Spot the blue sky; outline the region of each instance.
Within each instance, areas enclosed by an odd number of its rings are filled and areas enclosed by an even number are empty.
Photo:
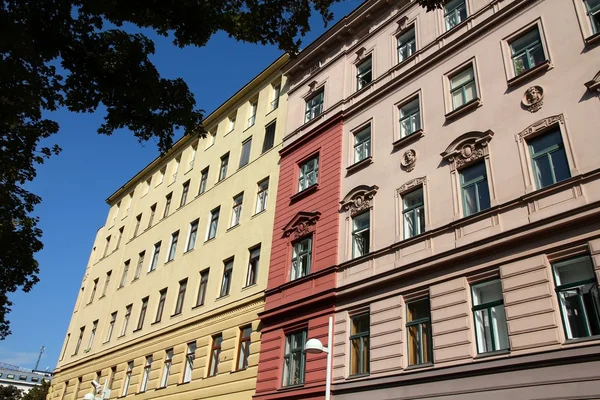
[[[0,343],[0,361],[27,368],[34,368],[41,345],[47,347],[40,363],[40,369],[55,367],[73,309],[79,285],[82,279],[97,229],[104,224],[108,210],[105,199],[158,155],[155,142],[139,144],[129,131],[120,131],[109,137],[97,135],[96,130],[102,122],[103,113],[89,114],[75,114],[60,110],[52,117],[60,123],[61,129],[48,143],[58,143],[64,151],[38,168],[38,177],[27,187],[44,200],[36,209],[44,235],[44,248],[36,257],[40,264],[40,281],[30,293],[18,292],[9,296],[14,304],[10,315],[12,335]],[[281,54],[277,48],[238,42],[219,31],[205,47],[180,49],[172,45],[169,39],[148,35],[155,40],[157,50],[153,60],[164,77],[182,77],[195,95],[198,107],[210,113]],[[343,0],[334,6],[335,22],[361,4],[364,0]],[[303,41],[305,46],[325,31],[321,17],[314,15],[311,21],[312,30]]]

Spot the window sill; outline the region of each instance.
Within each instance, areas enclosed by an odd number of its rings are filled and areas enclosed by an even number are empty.
[[[160,323],[162,321],[160,320],[156,321],[155,321],[150,324],[152,326],[153,326]]]
[[[117,340],[125,337],[127,335],[123,334],[121,336],[120,334],[117,338]]]
[[[318,189],[318,183],[316,183],[299,192],[295,194],[290,197],[290,201],[294,202],[317,191]]]
[[[205,305],[204,304],[203,302],[202,304],[198,304],[192,307],[191,309],[194,310],[199,308]]]
[[[139,281],[140,278],[138,277],[139,278],[134,278],[131,282],[131,283],[135,283],[135,282]]]
[[[257,213],[256,213],[251,216],[251,220],[252,219],[260,215],[265,213],[267,209],[266,208],[262,210]]]
[[[189,382],[182,382],[177,384],[176,386],[179,386],[188,384],[192,381],[187,381]]]
[[[176,180],[173,181],[167,185],[167,189],[168,188],[175,184],[176,182]]]
[[[369,156],[351,165],[346,168],[347,172],[351,174],[352,173],[356,172],[364,168],[373,163],[373,156]]]
[[[172,259],[167,261],[163,264],[166,266],[168,264],[173,263],[174,259]]]
[[[134,332],[131,333],[135,333],[140,331],[144,328],[142,327],[143,328],[138,328],[132,331]]]
[[[147,275],[156,271],[156,267],[155,269],[149,270],[147,273]]]
[[[225,294],[227,295],[220,296],[215,299],[216,301],[229,297],[229,294]]]
[[[588,46],[594,45],[600,42],[600,32],[598,32],[584,39],[585,40],[585,44]]]
[[[426,363],[413,365],[409,366],[404,370],[406,371],[410,371],[415,370],[428,368],[433,367],[434,364],[431,361],[430,363]]]
[[[480,98],[476,98],[457,109],[450,112],[445,115],[446,120],[449,121],[453,120],[470,112],[481,106],[482,102]]]
[[[373,81],[371,81],[367,83],[364,86],[359,89],[358,89],[353,93],[356,94],[357,94],[364,91],[373,85]]]
[[[508,80],[506,84],[510,87],[515,87],[534,76],[541,74],[550,69],[552,65],[548,59],[542,63],[535,66]]]
[[[178,312],[180,313],[176,313],[170,316],[170,318],[174,318],[182,315],[182,312]]]
[[[156,186],[155,184],[155,188],[159,187],[163,182],[159,182]]]
[[[250,289],[256,286],[257,284],[258,283],[253,283],[253,284],[245,286],[241,289],[242,291]]]
[[[504,350],[500,350],[477,354],[474,358],[474,360],[492,358],[490,357],[506,355],[510,354],[510,349],[502,349]]]
[[[359,374],[354,374],[347,377],[346,380],[350,380],[362,378],[371,376],[370,375],[370,373],[361,373]]]
[[[240,226],[240,223],[237,223],[237,224],[230,227],[225,231],[228,232],[229,232]]]
[[[162,390],[167,388],[167,386],[162,386],[164,387],[159,387],[153,390],[157,391]]]
[[[229,374],[236,374],[242,372],[247,371],[248,367],[241,369],[237,369],[233,371],[230,371]]]
[[[206,239],[204,242],[204,244],[205,244],[212,241],[216,239],[216,236],[214,236],[214,237]]]
[[[285,391],[298,389],[304,387],[304,383],[299,384],[287,386],[283,386],[280,388],[276,390],[282,392],[284,392]]]
[[[182,254],[185,255],[186,255],[194,251],[195,248],[192,248],[187,250]]]
[[[593,335],[593,336],[571,339],[567,339],[564,344],[566,345],[570,345],[584,342],[595,341],[600,340],[600,335]]]
[[[186,175],[193,170],[193,167],[189,168],[185,173],[184,171],[184,175]]]
[[[417,140],[424,136],[424,133],[423,129],[420,129],[416,131],[393,142],[392,145],[395,149],[400,148],[405,145]]]
[[[204,151],[205,151],[213,147],[215,145],[213,144],[215,143],[211,144],[210,145],[206,147]]]
[[[106,297],[106,295],[104,294],[102,295],[97,299],[100,300]]]

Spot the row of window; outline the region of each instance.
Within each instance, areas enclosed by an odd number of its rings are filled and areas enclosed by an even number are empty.
[[[600,301],[598,285],[590,256],[584,255],[552,263],[558,301],[567,340],[600,335]],[[502,288],[500,278],[471,284],[472,310],[477,351],[481,354],[511,350],[505,312]],[[434,363],[433,353],[430,299],[427,297],[410,300],[406,304],[406,347],[409,366]],[[360,312],[350,317],[349,354],[349,372],[351,376],[369,374],[370,326],[369,312]],[[303,350],[307,334],[305,330],[287,334],[283,370],[283,386],[300,384],[304,382],[305,356]]]

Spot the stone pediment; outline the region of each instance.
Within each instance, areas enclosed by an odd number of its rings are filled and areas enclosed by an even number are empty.
[[[289,221],[283,229],[284,237],[288,237],[292,235],[292,234],[296,237],[304,236],[314,230],[314,226],[320,217],[321,213],[317,211],[315,212],[310,212],[300,211]]]
[[[454,168],[458,168],[475,161],[483,157],[487,154],[487,145],[494,135],[494,131],[488,130],[484,132],[474,131],[462,135],[453,141],[441,155],[446,160],[453,164]]]
[[[378,186],[375,185],[371,186],[364,185],[360,185],[349,192],[340,203],[341,205],[341,212],[350,211],[352,216],[370,208],[371,206],[372,200],[378,189]]]

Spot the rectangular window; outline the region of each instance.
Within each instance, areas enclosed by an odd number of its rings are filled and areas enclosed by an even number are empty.
[[[221,350],[222,339],[222,335],[219,334],[212,337],[212,346],[210,354],[209,367],[209,372],[208,376],[214,376],[218,374],[218,368]]]
[[[194,145],[192,145],[191,150],[189,165],[189,170],[193,169],[195,163],[195,159],[197,150],[197,143]]]
[[[142,377],[140,385],[140,389],[139,392],[142,393],[146,391],[148,384],[151,368],[151,366],[153,359],[152,355],[148,355],[150,356],[146,356],[146,360],[145,363]]]
[[[199,219],[197,219],[190,223],[190,229],[186,248],[186,252],[190,251],[194,249],[195,243],[197,237],[197,233],[199,224]]]
[[[230,227],[237,226],[240,222],[241,215],[242,209],[243,197],[243,193],[242,193],[233,198],[232,216],[231,223]]]
[[[282,385],[284,386],[289,386],[298,385],[304,383],[305,365],[305,356],[304,347],[306,340],[307,332],[305,330],[298,332],[286,335],[286,340],[284,352],[283,380]]]
[[[359,162],[371,156],[371,126],[369,125],[354,134],[354,163]]]
[[[211,211],[210,219],[209,224],[207,235],[207,240],[213,239],[216,235],[217,231],[220,212],[220,207],[217,207]]]
[[[157,204],[155,202],[150,208],[150,215],[148,223],[147,229],[151,227],[155,216]]]
[[[236,119],[236,114],[235,114],[229,117],[229,123],[228,132],[230,132],[234,130],[235,129]]]
[[[252,327],[249,325],[240,329],[240,335],[238,347],[237,370],[242,370],[248,368],[248,359],[250,350]]]
[[[281,85],[279,84],[277,84],[277,85],[273,87],[273,99],[271,102],[271,111],[272,111],[278,108],[279,102],[280,93],[281,89]]]
[[[111,339],[114,328],[116,321],[118,312],[117,314],[116,310],[115,312],[111,313],[111,315],[108,328],[107,330],[107,334],[105,342],[109,342]]]
[[[145,251],[142,251],[139,255],[138,261],[133,281],[139,279],[142,269],[144,263]]]
[[[126,310],[125,312],[124,319],[120,336],[124,336],[126,333],[128,325],[132,310],[132,304],[126,306]]]
[[[90,304],[93,302],[97,289],[99,278],[96,278],[93,282],[93,286],[92,290],[88,304]]]
[[[472,285],[473,306],[472,309],[474,317],[478,354],[508,349],[509,345],[508,333],[502,293],[502,288],[500,280],[495,280]]]
[[[408,334],[408,349],[409,365],[416,365],[430,363],[432,362],[431,322],[430,313],[430,303],[429,298],[425,298],[407,303],[407,320],[406,327]]]
[[[112,390],[116,373],[117,368],[118,367],[115,366],[111,367],[110,375],[108,380],[106,388],[110,390]]]
[[[510,42],[511,57],[515,75],[516,76],[547,60],[542,44],[538,27],[536,26],[531,29]]]
[[[151,185],[152,177],[151,177],[147,179],[145,183],[144,194],[144,195],[148,194]]]
[[[600,0],[584,0],[585,2],[588,17],[589,17],[592,28],[592,33],[596,34],[600,32]]]
[[[173,170],[172,181],[170,182],[175,182],[177,177],[179,167],[181,159],[181,156],[178,156],[175,160],[175,162]]]
[[[171,203],[172,197],[172,192],[166,195],[166,201],[163,216],[163,218],[165,218],[169,215],[169,211]]]
[[[187,278],[182,280],[179,283],[179,289],[176,304],[174,315],[178,315],[182,312],[184,303],[185,295],[187,287]]]
[[[420,106],[419,99],[418,97],[400,107],[400,122],[401,138],[406,137],[412,134],[421,129]]]
[[[267,205],[268,195],[269,182],[269,178],[267,178],[258,183],[257,201],[256,205],[255,214],[257,214],[265,210]]]
[[[369,347],[370,325],[370,318],[368,313],[364,313],[351,318],[351,327],[350,344],[351,348],[350,359],[350,375],[356,375],[365,374],[369,373]]]
[[[73,355],[74,355],[78,354],[81,344],[84,334],[85,330],[85,326],[84,326],[80,328],[80,332],[76,346]]]
[[[118,237],[115,249],[116,251],[120,246],[123,234],[124,228],[125,227],[121,227],[118,232]]]
[[[160,169],[159,174],[159,183],[158,181],[157,186],[164,182],[164,178],[166,174],[166,166],[164,166],[164,167]]]
[[[168,288],[165,288],[159,291],[159,300],[156,314],[155,323],[160,322],[162,318],[163,313],[166,300],[167,292]]]
[[[240,160],[238,168],[241,168],[249,163],[251,149],[252,141],[252,137],[250,137],[242,143],[242,147]]]
[[[540,189],[571,177],[570,172],[562,139],[560,129],[556,128],[549,132],[538,136],[528,141],[535,179],[537,188]]]
[[[403,221],[404,239],[408,239],[421,234],[425,231],[425,220],[424,207],[423,188],[422,187],[405,194],[402,196],[403,212]]]
[[[122,393],[121,396],[122,397],[126,396],[128,394],[129,388],[131,382],[131,378],[134,365],[134,361],[130,361],[127,363],[127,367],[124,380]]]
[[[200,280],[198,293],[197,297],[196,306],[200,306],[204,304],[206,295],[208,281],[209,273],[209,269],[200,272]]]
[[[362,256],[369,253],[370,241],[370,212],[366,211],[352,218],[352,257],[354,258]]]
[[[312,158],[309,160],[302,163],[299,167],[298,192],[300,192],[308,188],[313,185],[317,184],[318,176],[319,156]]]
[[[139,230],[141,222],[142,216],[142,214],[138,214],[140,215],[136,216],[136,221],[133,236],[133,238],[137,237]]]
[[[254,125],[256,121],[256,117],[258,101],[253,101],[250,106],[250,115],[248,119],[248,127],[250,127]]]
[[[226,178],[229,158],[229,152],[221,157],[220,169],[219,174],[219,181],[220,181]]]
[[[477,98],[477,91],[473,66],[469,65],[467,68],[459,72],[450,78],[450,87],[452,103],[452,109],[456,110],[464,106]]]
[[[250,249],[250,254],[249,261],[247,277],[246,282],[246,287],[256,284],[258,272],[260,257],[260,246]]]
[[[183,378],[182,383],[186,383],[192,381],[192,374],[194,366],[195,357],[195,353],[197,346],[195,341],[187,344],[187,348],[186,357],[183,374]]]
[[[93,324],[91,332],[90,337],[86,351],[89,351],[91,348],[93,344],[95,337],[99,320],[95,320],[94,322],[93,320]]]
[[[206,167],[203,171],[202,169],[201,176],[199,190],[198,194],[200,195],[206,191],[208,176],[209,171],[209,167]]]
[[[180,202],[180,207],[184,206],[186,204],[187,200],[187,196],[189,191],[190,181],[191,180],[189,180],[182,184],[182,194]]]
[[[415,29],[413,26],[410,30],[397,37],[398,62],[400,63],[404,61],[413,55],[416,51],[416,40]]]
[[[446,30],[449,30],[456,26],[466,19],[467,15],[467,12],[465,0],[449,0],[444,7],[444,15],[446,26]]]
[[[465,168],[460,170],[460,174],[463,202],[464,216],[469,216],[489,208],[490,206],[490,198],[485,163],[483,160]]]
[[[146,297],[142,299],[142,303],[140,313],[136,330],[141,330],[143,327],[144,322],[148,304],[149,298],[150,297]]]
[[[224,262],[224,270],[221,289],[220,292],[220,297],[222,297],[228,295],[230,291],[231,281],[232,277],[233,265],[234,260],[230,258],[230,260]]]
[[[360,90],[365,87],[369,85],[372,81],[372,60],[371,56],[369,56],[357,66],[357,90]]]
[[[170,374],[170,370],[172,365],[173,355],[174,354],[173,349],[168,349],[165,353],[165,357],[164,361],[163,368],[160,385],[161,388],[166,388],[168,385],[168,381]]]
[[[106,239],[105,250],[104,248],[103,258],[107,256],[110,245],[111,237],[111,235],[109,235]]]
[[[172,261],[175,257],[178,240],[179,235],[179,231],[177,231],[172,234],[171,241],[167,258],[167,262]]]
[[[262,149],[262,153],[263,153],[272,148],[274,144],[275,135],[276,129],[276,121],[273,121],[265,127],[265,134]]]
[[[293,244],[292,254],[291,271],[291,276],[290,280],[292,281],[307,275],[310,273],[312,250],[312,237],[308,237],[298,241]]]
[[[154,245],[153,255],[152,259],[148,272],[154,271],[156,268],[158,263],[161,245],[160,241]]]
[[[556,290],[567,340],[600,335],[600,300],[599,289],[590,255],[584,255],[552,264],[556,286]]]
[[[105,297],[109,286],[112,274],[112,269],[110,272],[109,270],[106,274],[105,282],[101,297]]]
[[[67,350],[70,339],[70,333],[68,333],[66,337],[65,342],[59,362],[63,360]]]
[[[306,100],[305,123],[317,117],[321,114],[323,110],[324,94],[324,89],[320,89],[316,93]]]

